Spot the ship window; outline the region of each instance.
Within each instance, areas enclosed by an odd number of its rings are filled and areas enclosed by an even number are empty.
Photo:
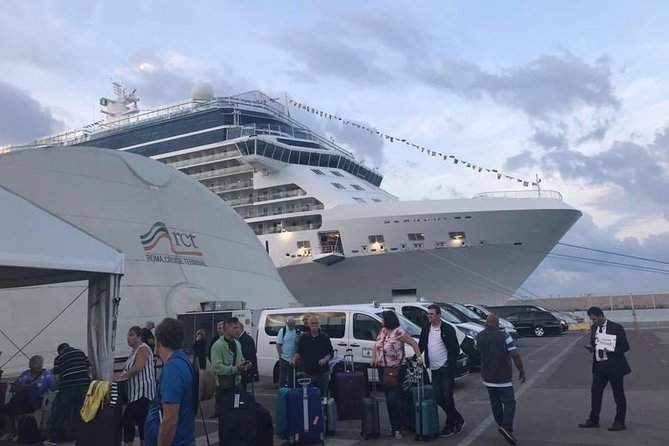
[[[309,152],[300,152],[300,157],[299,164],[306,165],[308,165],[309,156]]]
[[[333,175],[337,176],[338,177],[343,177],[345,176],[341,173],[337,171],[331,171]]]
[[[377,198],[373,198],[372,201],[377,202],[382,202],[382,200]]]
[[[306,240],[302,241],[297,241],[297,247],[298,249],[307,248],[311,248],[310,242],[309,240]]]
[[[369,242],[370,244],[377,243],[384,243],[384,236],[382,235],[370,235],[369,237],[368,235]]]
[[[407,249],[407,244],[403,243],[400,245],[401,249]]]
[[[360,191],[364,191],[364,188],[356,184],[351,184],[351,187],[353,187],[353,189]]]
[[[315,152],[311,152],[309,158],[309,165],[316,166],[320,165],[319,164],[319,161],[320,153]]]
[[[463,217],[459,216],[455,216],[454,219],[460,219]]]
[[[444,248],[446,246],[446,242],[442,241],[438,242],[436,242],[435,245],[436,248]]]
[[[408,239],[411,241],[420,241],[424,240],[424,234],[422,233],[412,233],[408,234]]]
[[[340,157],[338,156],[334,156],[334,155],[330,157],[330,161],[329,162],[328,167],[332,168],[336,168],[338,164]]]
[[[291,151],[287,149],[285,149],[282,154],[281,159],[282,162],[287,162],[289,161],[289,157],[291,153]]]
[[[514,246],[521,246],[522,244],[522,242],[514,242]]]
[[[465,232],[449,232],[449,236],[451,240],[456,241],[460,240],[464,240],[466,239]]]
[[[300,152],[298,151],[292,150],[290,153],[290,154],[289,162],[292,164],[299,164],[299,158]]]
[[[345,188],[342,184],[338,183],[331,183],[335,188],[340,189],[345,189]]]
[[[366,203],[366,202],[363,198],[357,197],[352,197],[354,201],[358,202],[359,203]]]
[[[311,169],[315,174],[320,175],[325,175],[324,172],[318,169]]]
[[[330,155],[326,154],[321,154],[319,162],[319,166],[324,167],[328,167],[329,163]]]

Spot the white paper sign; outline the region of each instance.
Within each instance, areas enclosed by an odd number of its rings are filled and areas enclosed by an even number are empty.
[[[599,350],[606,350],[610,352],[616,351],[615,350],[617,336],[615,335],[606,334],[602,333],[603,334],[598,334],[597,338],[597,342],[596,349]]]

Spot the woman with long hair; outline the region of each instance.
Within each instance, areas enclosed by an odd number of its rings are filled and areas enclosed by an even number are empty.
[[[121,379],[127,379],[127,405],[123,417],[123,440],[126,446],[131,446],[134,440],[135,426],[139,429],[140,444],[144,446],[144,425],[150,402],[154,399],[156,392],[155,363],[153,353],[150,347],[142,341],[142,329],[138,326],[134,326],[129,329],[127,336],[127,343],[133,350],[125,364]]]
[[[371,365],[380,367],[382,371],[382,376],[389,417],[394,438],[398,440],[402,439],[401,429],[403,425],[402,402],[402,382],[406,373],[405,350],[405,343],[413,348],[418,362],[422,363],[420,351],[417,342],[400,327],[399,319],[394,311],[388,310],[382,313],[383,324],[372,353]],[[411,414],[403,414],[407,417]]]

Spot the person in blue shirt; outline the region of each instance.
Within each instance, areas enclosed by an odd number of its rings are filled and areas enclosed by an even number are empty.
[[[14,383],[11,385],[10,392],[14,395],[20,391],[26,391],[29,387],[36,397],[42,398],[50,390],[55,389],[56,383],[53,374],[43,367],[44,361],[42,356],[36,355],[29,358],[29,369],[21,373]],[[5,408],[5,424],[7,432],[0,440],[5,441],[13,439],[16,433],[16,416],[32,412],[39,407],[20,407],[11,401]]]
[[[290,363],[295,352],[297,336],[296,322],[293,316],[286,317],[286,325],[279,330],[276,341],[276,346],[279,357],[280,364],[279,373],[279,387],[289,386],[290,388],[294,387],[293,378],[293,368]]]
[[[148,412],[145,427],[145,442],[147,446],[190,446],[195,444],[195,409],[193,405],[193,370],[188,358],[181,348],[184,336],[184,326],[182,322],[172,318],[166,318],[156,327],[155,336],[156,342],[155,351],[164,363],[159,381],[157,394]]]

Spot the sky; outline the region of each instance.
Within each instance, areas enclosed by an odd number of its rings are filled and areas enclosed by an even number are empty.
[[[538,175],[544,190],[558,190],[566,202],[584,214],[564,239],[564,243],[656,260],[652,262],[558,245],[552,253],[623,263],[615,267],[550,256],[538,268],[519,293],[534,296],[653,292],[669,292],[669,274],[629,269],[629,264],[669,271],[669,26],[669,4],[661,1],[365,1],[257,1],[252,2],[148,0],[106,2],[77,0],[32,2],[4,0],[0,5],[0,146],[79,127],[102,118],[98,98],[112,95],[110,79],[121,81],[130,89],[136,89],[143,109],[189,98],[193,82],[208,82],[219,97],[257,89],[274,97],[287,98],[489,169],[496,169],[516,178],[532,180]],[[467,198],[480,192],[523,189],[518,183],[422,154],[401,143],[384,140],[358,129],[293,109],[293,116],[352,151],[370,167],[377,167],[384,175],[383,188],[402,199]]]

